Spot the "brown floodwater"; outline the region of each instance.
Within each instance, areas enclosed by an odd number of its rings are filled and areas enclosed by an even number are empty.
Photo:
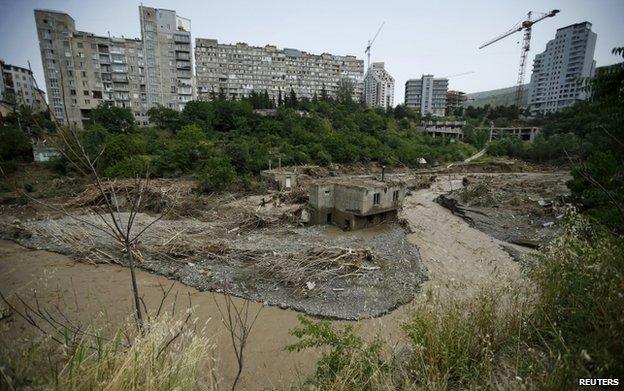
[[[5,296],[14,299],[16,294],[31,301],[35,290],[42,306],[52,307],[60,303],[70,317],[86,323],[95,318],[104,318],[112,322],[120,322],[132,312],[129,269],[115,265],[95,265],[77,262],[63,255],[45,251],[27,249],[13,242],[0,240],[0,288]],[[244,389],[256,389],[274,386],[284,388],[291,384],[300,382],[313,371],[319,352],[310,350],[298,352],[288,352],[283,349],[286,345],[295,342],[296,338],[289,335],[289,330],[298,325],[298,312],[268,306],[264,306],[250,336],[241,383]],[[206,328],[216,344],[217,372],[224,387],[230,385],[236,370],[236,365],[229,338],[220,320],[220,315],[215,300],[223,307],[223,294],[202,292],[161,276],[139,271],[137,275],[140,291],[146,302],[148,308],[157,308],[162,296],[159,282],[167,288],[173,283],[173,292],[178,292],[178,309],[186,309],[189,293],[199,322],[207,322]],[[363,320],[356,322],[334,322],[354,324],[362,336],[373,336],[378,333],[392,341],[401,340],[400,323],[406,314],[409,305],[380,318]],[[15,341],[17,348],[25,346],[33,335],[34,330],[14,314],[0,322],[0,337],[6,341]],[[251,311],[263,307],[262,303],[252,302]],[[236,303],[240,305],[244,299],[235,298]]]

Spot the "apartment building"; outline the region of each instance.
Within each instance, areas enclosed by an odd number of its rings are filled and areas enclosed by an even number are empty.
[[[535,56],[529,89],[528,105],[532,115],[550,113],[572,105],[579,100],[583,100],[588,97],[582,86],[582,79],[594,76],[595,68],[594,53],[597,34],[591,31],[592,24],[588,22],[583,22],[558,29],[554,39],[547,43],[545,51]]]
[[[432,74],[424,75],[419,79],[409,79],[405,85],[405,102],[406,106],[416,109],[423,115],[432,114],[430,115],[442,117],[445,115],[447,97],[448,83],[448,79],[444,78],[435,78]]]
[[[190,60],[190,21],[175,16],[175,11],[163,10],[139,6],[141,30],[146,40],[101,36],[77,30],[74,19],[68,14],[50,10],[35,10],[35,17],[50,108],[56,118],[63,123],[80,127],[88,125],[91,110],[103,103],[131,109],[139,125],[148,125],[147,109],[159,105],[180,109],[185,102],[192,99]],[[177,35],[184,35],[186,39],[186,54],[188,66],[178,68],[175,42]],[[181,84],[188,84],[189,88],[180,89]]]
[[[364,78],[364,101],[367,107],[371,107],[390,108],[394,106],[394,79],[385,69],[384,62],[374,62],[368,69]]]
[[[149,107],[159,105],[179,110],[183,109],[184,105],[193,99],[191,33],[191,26],[190,19],[183,18],[177,15],[176,11],[140,6],[141,27],[145,64],[145,72],[147,96],[147,103]]]
[[[249,45],[245,43],[227,44],[220,43],[215,39],[196,38],[195,43],[196,83],[198,99],[208,100],[221,93],[230,99],[238,99],[249,95],[252,91],[261,92],[266,91],[273,100],[277,101],[280,94],[285,97],[292,89],[299,98],[321,97],[323,89],[329,97],[336,97],[339,83],[344,79],[352,80],[354,87],[353,98],[360,99],[363,87],[363,61],[349,55],[342,56],[325,53],[318,55],[288,48],[280,49],[272,45],[261,47]]]
[[[0,60],[0,101],[8,107],[19,106],[26,106],[36,111],[41,111],[46,109],[45,100],[45,92],[38,89],[32,72],[30,69],[8,64]]]

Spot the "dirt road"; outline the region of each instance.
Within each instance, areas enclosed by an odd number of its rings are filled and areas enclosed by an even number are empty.
[[[428,269],[429,279],[423,291],[432,290],[442,294],[475,292],[478,286],[491,283],[504,284],[508,281],[521,278],[519,266],[500,248],[498,241],[471,227],[464,221],[433,201],[439,193],[461,186],[461,177],[449,178],[440,176],[432,188],[418,191],[407,198],[403,213],[414,231],[409,237],[420,249],[423,263]],[[123,267],[112,265],[93,265],[75,262],[65,256],[45,251],[30,250],[8,241],[0,241],[0,286],[5,295],[10,297],[17,293],[24,297],[32,297],[34,288],[43,305],[50,305],[62,300],[66,301],[71,317],[84,320],[104,315],[112,321],[117,321],[131,312],[129,271]],[[293,340],[287,331],[297,325],[297,312],[273,307],[265,307],[251,335],[242,385],[246,390],[274,386],[284,388],[308,375],[313,369],[318,354],[314,352],[287,353],[282,348]],[[224,296],[196,290],[174,281],[175,288],[182,297],[190,294],[200,321],[209,321],[207,329],[213,334],[217,345],[218,369],[224,385],[230,384],[235,368],[234,359],[225,331],[220,322],[214,299],[222,301]],[[361,335],[370,336],[379,333],[393,343],[401,339],[400,325],[409,315],[413,304],[408,304],[383,317],[358,321],[356,325]],[[139,272],[138,279],[147,303],[155,306],[160,297],[159,281],[166,285],[173,281],[144,272]],[[0,339],[21,342],[33,332],[13,316],[0,322]],[[253,303],[255,309],[262,303]]]

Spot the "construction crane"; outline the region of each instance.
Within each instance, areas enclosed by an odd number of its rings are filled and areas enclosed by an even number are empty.
[[[367,48],[366,46],[365,52],[367,55],[367,70],[370,66],[370,61],[371,49],[372,45],[379,34],[385,23],[385,20],[380,26],[372,39],[368,41]]]
[[[526,62],[527,56],[530,49],[530,43],[532,31],[532,26],[536,23],[549,17],[553,17],[561,11],[556,9],[546,13],[540,13],[529,11],[525,20],[522,21],[517,24],[511,29],[503,34],[485,43],[478,48],[481,49],[486,47],[511,35],[517,32],[524,30],[524,36],[521,53],[520,67],[518,72],[517,87],[515,101],[518,108],[521,106],[522,100],[522,90],[525,78]],[[532,19],[535,15],[536,19]]]
[[[475,71],[467,71],[469,72],[465,72],[446,76],[442,77],[447,79],[453,77],[458,77],[475,73]]]

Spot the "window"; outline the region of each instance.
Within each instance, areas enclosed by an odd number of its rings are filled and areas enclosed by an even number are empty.
[[[400,191],[396,190],[394,191],[393,192],[393,202],[397,202],[399,198],[399,192]]]
[[[374,193],[373,196],[373,205],[379,205],[380,203],[380,193]]]

